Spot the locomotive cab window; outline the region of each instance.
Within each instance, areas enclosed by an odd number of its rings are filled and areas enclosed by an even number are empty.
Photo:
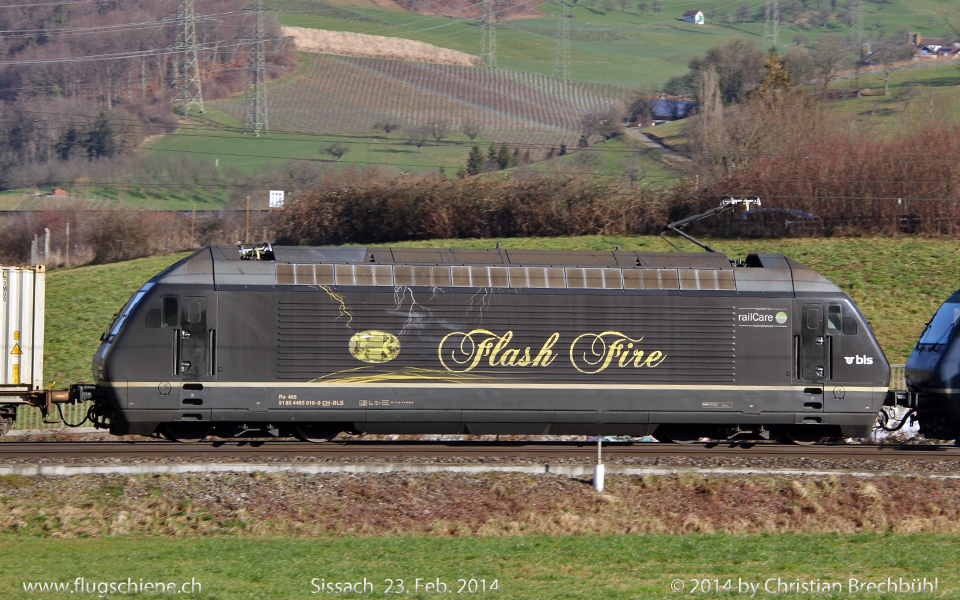
[[[179,316],[179,301],[177,297],[172,297],[168,296],[162,298],[161,309],[161,323],[163,327],[171,328],[175,328],[179,326],[180,319]]]
[[[841,305],[829,305],[827,313],[827,330],[829,334],[837,334],[841,333],[843,326],[842,322],[841,309]]]

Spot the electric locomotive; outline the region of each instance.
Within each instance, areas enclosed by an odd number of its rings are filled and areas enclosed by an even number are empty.
[[[496,249],[433,249],[346,247],[241,247],[214,245],[202,249],[155,276],[132,296],[106,331],[93,361],[95,384],[86,390],[114,434],[161,434],[180,441],[215,436],[293,436],[312,441],[328,440],[341,431],[383,433],[652,435],[662,440],[761,438],[811,442],[827,436],[869,436],[888,389],[891,369],[870,327],[852,299],[822,275],[781,254],[753,254],[736,261],[719,252],[545,251]]]
[[[960,321],[960,290],[947,299],[927,324],[908,360],[904,371],[909,394],[905,394],[903,405],[916,409],[919,419],[920,433],[927,437],[943,439],[960,439],[960,330],[957,326]]]

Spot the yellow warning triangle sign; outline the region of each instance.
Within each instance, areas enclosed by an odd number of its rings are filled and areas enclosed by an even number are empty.
[[[19,355],[23,354],[22,353],[21,348],[20,350],[19,344],[15,344],[15,345],[10,354]]]

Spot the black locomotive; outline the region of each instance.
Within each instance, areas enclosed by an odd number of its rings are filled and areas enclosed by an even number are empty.
[[[114,434],[162,434],[175,440],[250,435],[325,440],[342,431],[384,433],[649,435],[673,441],[754,437],[812,441],[828,436],[868,436],[888,390],[891,369],[870,327],[852,300],[822,275],[781,254],[751,254],[737,261],[717,252],[677,253],[314,247],[263,247],[256,250],[210,245],[153,277],[128,301],[104,335],[93,362],[95,386],[87,391]]]
[[[960,330],[957,326],[960,319],[960,290],[949,297],[926,326],[906,365],[905,377],[909,393],[900,399],[902,404],[915,409],[919,417],[920,433],[929,438],[950,439],[960,438]]]

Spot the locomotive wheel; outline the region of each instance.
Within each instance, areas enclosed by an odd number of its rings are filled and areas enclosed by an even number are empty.
[[[809,426],[800,425],[798,426],[788,426],[782,428],[780,438],[782,442],[800,445],[813,445],[819,443],[827,434],[823,427],[813,425]]]
[[[5,435],[12,429],[14,421],[13,418],[2,418],[0,421],[0,436]]]
[[[710,437],[708,431],[701,427],[685,425],[672,425],[659,427],[653,437],[662,442],[674,443],[687,445],[699,442],[701,438]]]
[[[340,430],[328,424],[299,424],[295,426],[295,434],[297,438],[304,442],[319,443],[327,442],[335,438],[340,432]]]
[[[163,426],[162,432],[164,436],[170,440],[185,443],[193,443],[201,441],[209,435],[213,427],[206,423],[187,423],[179,422],[177,423],[168,423]]]

